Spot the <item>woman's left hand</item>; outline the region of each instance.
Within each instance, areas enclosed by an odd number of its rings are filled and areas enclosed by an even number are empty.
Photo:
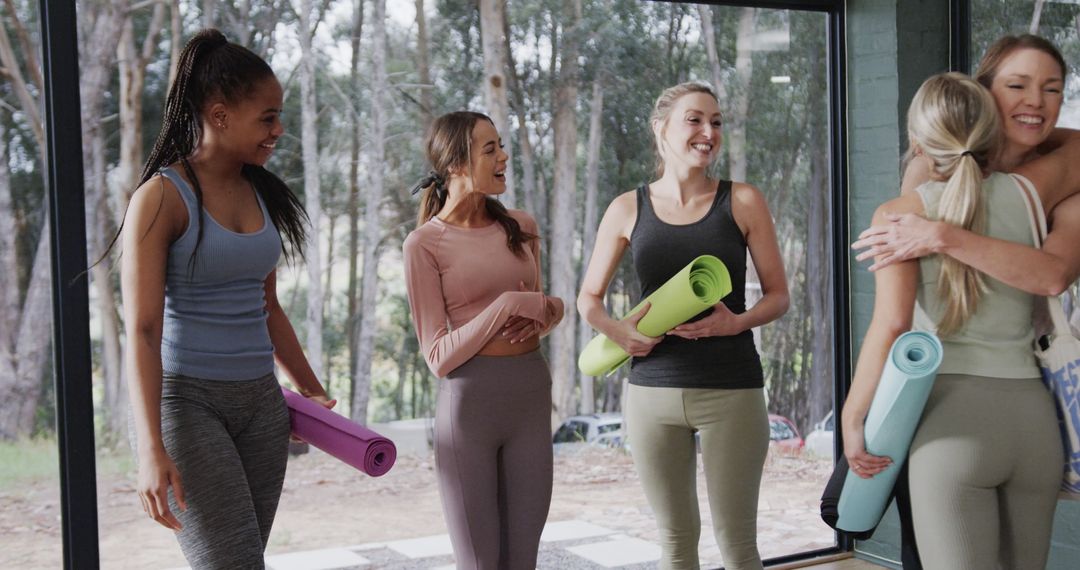
[[[305,396],[306,398],[328,409],[333,409],[337,403],[337,399],[329,399],[327,395],[323,393],[324,394]],[[290,441],[298,443],[306,443],[304,440],[294,435],[290,434]]]
[[[680,325],[671,330],[666,334],[693,340],[704,337],[717,336],[730,336],[740,333],[743,329],[739,323],[738,316],[729,310],[725,303],[721,302],[715,305],[711,314],[700,320]]]
[[[329,399],[327,395],[325,394],[317,395],[307,396],[308,399],[317,403],[323,406],[328,409],[333,409],[337,403],[337,399]]]

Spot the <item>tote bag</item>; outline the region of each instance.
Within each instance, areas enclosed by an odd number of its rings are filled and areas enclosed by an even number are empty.
[[[1036,339],[1034,353],[1042,373],[1043,380],[1053,395],[1056,406],[1066,459],[1061,490],[1061,497],[1080,501],[1080,341],[1072,335],[1060,299],[1056,296],[1045,297],[1046,310],[1050,323],[1050,331]],[[1041,202],[1030,181],[1021,175],[1013,175],[1022,191],[1032,220],[1033,235],[1036,247],[1041,247],[1046,235],[1046,221]]]

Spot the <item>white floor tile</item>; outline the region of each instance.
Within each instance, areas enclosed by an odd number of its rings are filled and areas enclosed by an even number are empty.
[[[352,551],[337,548],[293,553],[271,556],[266,559],[267,566],[273,570],[330,570],[370,564],[370,561]]]
[[[637,538],[628,538],[624,539],[594,543],[566,548],[570,552],[587,559],[606,568],[612,568],[624,565],[658,561],[661,556],[661,548],[657,545]]]
[[[386,543],[386,547],[402,554],[412,559],[452,554],[452,547],[448,534],[396,541]]]
[[[574,520],[549,523],[545,526],[541,538],[541,542],[552,542],[602,536],[613,534],[614,531],[597,525],[582,521]]]

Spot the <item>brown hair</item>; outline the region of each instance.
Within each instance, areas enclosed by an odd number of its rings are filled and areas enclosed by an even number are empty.
[[[665,131],[668,119],[676,101],[685,95],[693,93],[704,93],[719,101],[716,94],[711,86],[702,82],[689,81],[665,89],[657,99],[650,117],[650,126],[657,123],[662,124],[661,135]],[[658,138],[654,138],[654,151],[656,155],[656,176],[662,176],[664,171],[663,157],[661,151],[661,142]]]
[[[1067,75],[1068,68],[1063,56],[1053,43],[1040,36],[1029,34],[1023,34],[1018,36],[1008,35],[1002,37],[997,40],[989,47],[980,61],[974,77],[980,83],[988,89],[990,88],[999,68],[1005,59],[1018,49],[1034,49],[1042,52],[1052,57],[1061,68],[1063,81]]]
[[[433,169],[417,184],[416,190],[423,190],[417,221],[417,228],[435,216],[445,203],[447,198],[446,182],[449,178],[451,168],[471,168],[471,146],[473,129],[480,120],[495,124],[486,114],[469,111],[458,111],[442,115],[433,122],[426,141],[426,156]],[[484,202],[486,213],[502,225],[507,235],[507,247],[518,256],[524,256],[524,243],[539,237],[522,230],[518,221],[509,214],[505,206],[493,197],[485,197]]]

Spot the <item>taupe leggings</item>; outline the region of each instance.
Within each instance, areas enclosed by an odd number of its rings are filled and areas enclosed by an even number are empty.
[[[1063,453],[1054,407],[1049,393],[1038,379],[1005,379],[950,374],[938,376],[911,447],[909,470],[915,533],[924,568],[928,570],[980,570],[1000,568],[1011,570],[1042,570],[1046,564],[1058,488],[1062,479]]]
[[[444,512],[458,568],[464,570],[535,570],[539,541],[549,509],[552,488],[551,381],[549,370],[541,352],[537,350],[520,356],[475,356],[440,382],[435,421],[435,445],[437,473]]]
[[[630,385],[625,411],[629,440],[635,465],[659,527],[662,552],[660,567],[664,569],[699,569],[698,547],[701,525],[697,494],[695,430],[700,433],[700,444],[715,538],[722,553],[724,565],[728,570],[761,569],[762,565],[756,542],[757,510],[761,476],[769,440],[769,425],[762,389],[698,389],[649,387]]]

